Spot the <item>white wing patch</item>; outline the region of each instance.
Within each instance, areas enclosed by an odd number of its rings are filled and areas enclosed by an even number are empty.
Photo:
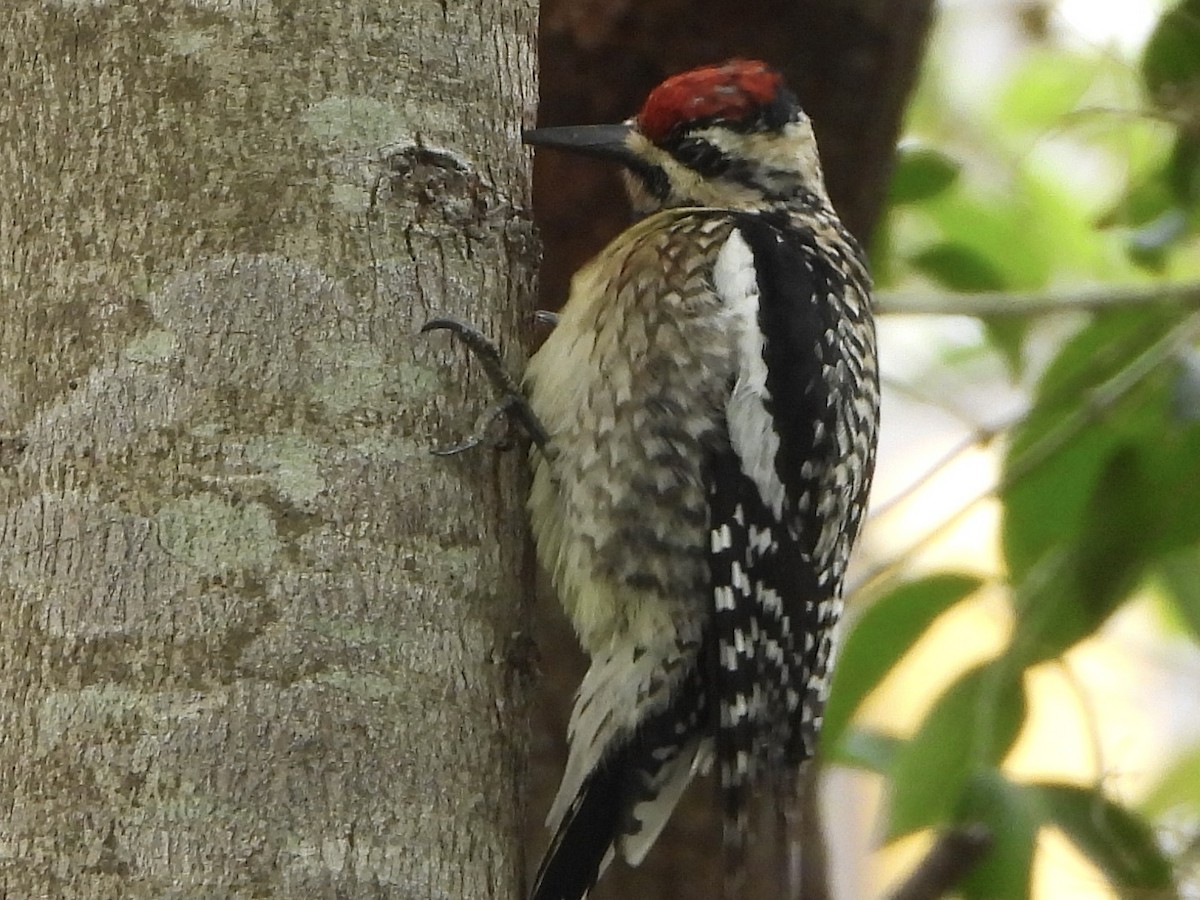
[[[727,307],[738,336],[738,377],[726,407],[731,445],[741,461],[743,469],[753,482],[766,506],[779,519],[783,518],[785,491],[774,464],[781,443],[765,404],[770,400],[764,351],[765,339],[758,324],[759,290],[753,252],[736,228],[718,253],[713,274],[715,290]]]

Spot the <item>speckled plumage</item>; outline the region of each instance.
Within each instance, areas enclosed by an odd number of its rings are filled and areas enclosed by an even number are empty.
[[[571,756],[547,823],[556,833],[534,889],[536,900],[582,897],[616,851],[634,865],[643,858],[693,774],[716,760],[720,769],[728,848],[738,854],[745,839],[744,801],[768,773],[792,769],[812,754],[822,712],[845,566],[860,527],[873,467],[879,401],[869,279],[861,252],[828,205],[807,120],[786,96],[772,99],[792,116],[782,123],[756,113],[759,96],[737,98],[734,128],[720,123],[719,92],[704,102],[705,121],[669,130],[670,116],[656,106],[657,143],[632,134],[631,194],[646,214],[578,273],[556,327],[528,366],[524,384],[531,407],[550,438],[545,451],[534,450],[530,510],[538,553],[591,661],[570,725]],[[703,70],[686,84],[719,83],[723,70]],[[736,71],[741,83],[764,84],[759,72]]]

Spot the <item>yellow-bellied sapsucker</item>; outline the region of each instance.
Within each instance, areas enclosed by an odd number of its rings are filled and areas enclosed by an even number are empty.
[[[676,75],[654,89],[635,118],[619,125],[541,129],[526,133],[526,142],[611,158],[621,163],[638,220],[577,274],[556,326],[528,366],[524,382],[531,408],[548,435],[549,453],[533,450],[532,522],[539,554],[591,660],[571,720],[569,762],[547,823],[556,831],[533,890],[536,900],[574,900],[585,894],[616,850],[633,865],[642,860],[692,776],[716,756],[730,844],[744,841],[747,794],[763,774],[797,766],[811,755],[821,718],[843,577],[863,517],[875,454],[879,398],[869,278],[859,246],[840,223],[827,198],[811,124],[777,72],[759,62],[737,60]]]
[[[812,755],[821,720],[844,573],[862,521],[874,463],[879,401],[870,283],[861,249],[837,218],[827,198],[811,124],[777,72],[760,62],[736,60],[675,75],[654,89],[634,119],[615,125],[536,129],[525,134],[525,142],[613,159],[621,163],[638,220],[577,273],[555,328],[527,366],[523,387],[529,413],[540,424],[529,507],[538,553],[591,661],[571,716],[569,761],[547,823],[555,833],[533,887],[534,900],[579,900],[617,853],[632,865],[641,862],[695,772],[717,763],[728,846],[736,855],[746,841],[746,799],[764,779],[794,770]]]

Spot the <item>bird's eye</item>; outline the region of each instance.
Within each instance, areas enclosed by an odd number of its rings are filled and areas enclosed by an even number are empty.
[[[673,154],[677,160],[692,169],[707,176],[712,176],[721,174],[727,170],[730,164],[729,158],[718,148],[706,141],[698,138],[684,138],[673,149]]]

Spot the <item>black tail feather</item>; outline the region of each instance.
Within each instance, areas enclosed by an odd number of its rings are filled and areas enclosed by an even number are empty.
[[[595,884],[608,857],[612,852],[628,803],[625,788],[628,747],[622,752],[616,753],[590,775],[559,826],[545,854],[534,883],[531,900],[582,900]]]

